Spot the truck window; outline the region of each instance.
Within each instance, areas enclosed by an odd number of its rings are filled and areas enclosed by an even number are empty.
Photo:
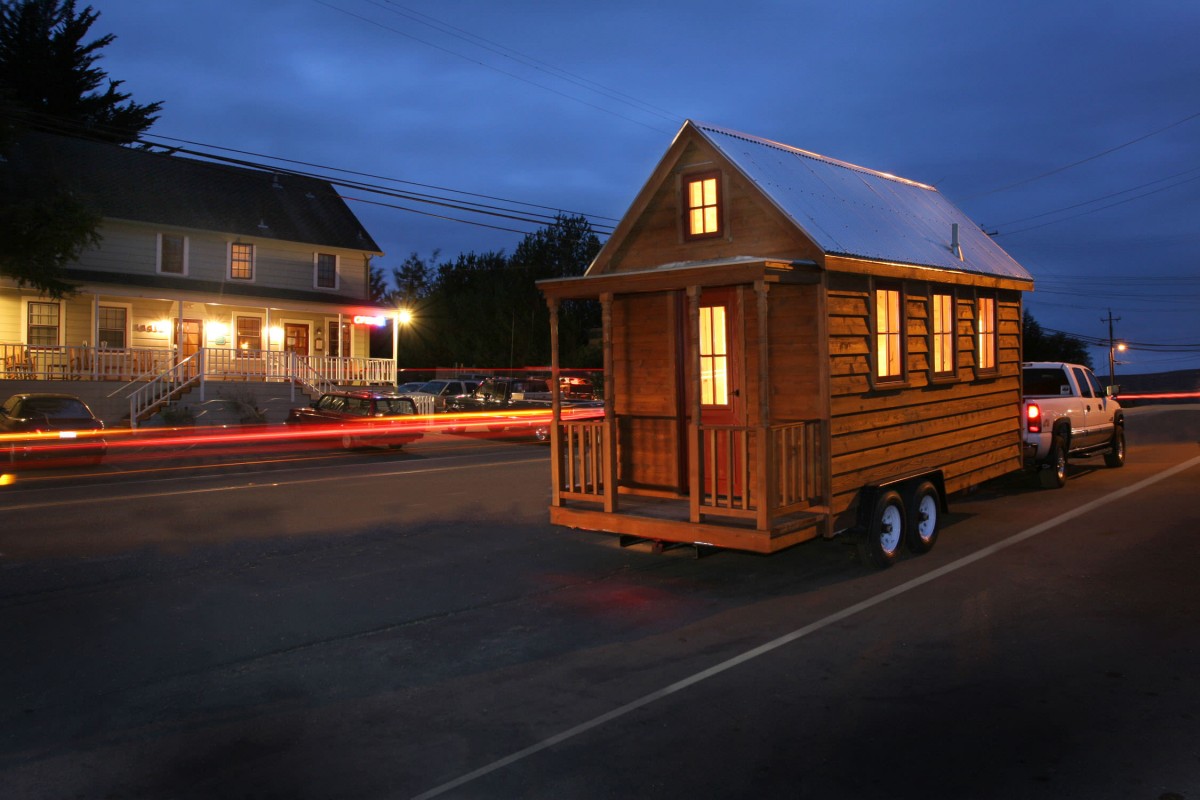
[[[1065,373],[1059,368],[1027,368],[1022,371],[1023,379],[1023,393],[1027,396],[1059,396],[1070,393]]]
[[[1092,397],[1096,396],[1093,390],[1092,385],[1087,378],[1086,371],[1081,368],[1073,368],[1072,371],[1079,388],[1080,396],[1085,397]]]
[[[1094,373],[1089,370],[1084,370],[1088,381],[1092,388],[1093,392],[1096,397],[1105,397],[1105,392],[1095,376]]]

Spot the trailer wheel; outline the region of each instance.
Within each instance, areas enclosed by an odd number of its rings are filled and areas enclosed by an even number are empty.
[[[921,554],[928,552],[934,547],[940,530],[940,516],[941,506],[940,495],[937,488],[931,480],[921,480],[908,499],[908,518],[905,533],[907,547],[911,552]]]
[[[886,490],[877,495],[867,529],[859,536],[858,543],[859,553],[864,562],[877,568],[885,568],[891,566],[899,557],[901,544],[904,540],[905,518],[904,503],[899,493],[893,490]]]
[[[1108,467],[1113,468],[1118,468],[1124,466],[1126,451],[1123,425],[1119,425],[1115,428],[1112,440],[1111,451],[1105,455],[1105,462]]]
[[[1067,451],[1062,439],[1058,436],[1054,436],[1046,463],[1038,472],[1038,476],[1041,487],[1046,489],[1061,488],[1065,485],[1067,478]]]

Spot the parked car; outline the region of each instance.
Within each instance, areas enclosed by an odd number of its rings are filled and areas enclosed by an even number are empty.
[[[309,406],[291,409],[285,423],[292,425],[325,426],[333,435],[339,431],[342,446],[346,449],[369,446],[398,448],[421,438],[423,433],[414,420],[409,419],[418,413],[416,405],[411,398],[395,392],[363,389],[329,392]]]
[[[407,382],[399,385],[395,391],[399,394],[406,394],[417,391],[427,382],[425,381],[415,381],[413,382]]]
[[[11,396],[0,407],[0,459],[6,458],[10,463],[53,460],[64,465],[100,463],[108,448],[105,440],[95,433],[104,429],[104,423],[96,417],[86,403],[74,395],[55,393],[23,393]]]
[[[421,413],[443,413],[458,400],[473,393],[479,385],[480,381],[472,380],[450,379],[436,379],[424,383],[418,388],[408,393],[414,399]]]

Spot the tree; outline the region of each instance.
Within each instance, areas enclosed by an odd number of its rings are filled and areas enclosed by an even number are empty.
[[[98,15],[90,6],[77,13],[74,0],[0,0],[0,194],[0,274],[56,298],[74,290],[62,277],[62,269],[99,241],[100,216],[72,194],[68,186],[55,184],[38,172],[37,165],[18,170],[12,150],[22,128],[47,130],[122,144],[131,143],[154,123],[162,103],[136,104],[96,64],[101,50],[115,39],[110,33],[88,43],[83,42]]]
[[[1022,361],[1058,361],[1081,364],[1092,367],[1091,356],[1086,345],[1082,340],[1060,331],[1047,334],[1026,308],[1023,317]]]
[[[123,82],[111,79],[96,64],[100,51],[116,38],[111,33],[85,43],[84,39],[100,14],[88,6],[77,14],[74,0],[0,0],[0,92],[7,116],[28,127],[44,129],[122,144],[132,143],[156,121],[162,102],[139,104],[132,101],[129,94],[118,90]]]

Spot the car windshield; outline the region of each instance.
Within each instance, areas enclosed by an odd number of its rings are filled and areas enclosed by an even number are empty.
[[[49,419],[68,419],[91,418],[91,414],[81,401],[73,398],[64,398],[53,397],[49,398],[30,398],[25,400],[20,407],[19,416],[26,417],[43,417]]]

